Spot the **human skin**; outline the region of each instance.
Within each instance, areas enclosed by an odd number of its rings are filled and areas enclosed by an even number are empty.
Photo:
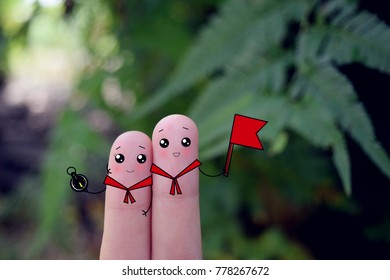
[[[100,259],[151,259],[151,213],[145,216],[143,211],[147,210],[151,202],[151,187],[145,187],[132,190],[131,195],[135,198],[135,203],[123,203],[127,191],[107,185],[105,200],[104,227],[101,249],[100,254]],[[122,134],[115,140],[111,148],[108,163],[108,175],[126,187],[130,187],[148,177],[151,176],[150,169],[153,157],[152,147],[150,138],[142,132],[134,131],[130,131]]]
[[[172,179],[153,173],[153,196],[152,207],[153,211],[152,220],[152,259],[202,259],[200,215],[199,206],[199,171],[197,167],[176,179],[180,189],[175,188],[172,194]],[[171,115],[164,118],[155,126],[152,137],[153,157],[153,163],[167,173],[174,177],[196,160],[198,159],[198,130],[196,124],[189,118],[183,115]]]

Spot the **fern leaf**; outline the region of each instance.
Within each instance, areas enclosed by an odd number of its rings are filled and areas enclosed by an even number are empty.
[[[333,161],[336,168],[341,178],[345,193],[348,195],[350,195],[352,191],[351,182],[351,177],[350,162],[348,152],[345,143],[344,138],[343,138],[340,133],[340,138],[335,140],[333,144]]]
[[[310,67],[314,62],[319,63],[322,61],[326,61],[330,59],[324,55],[321,51],[323,45],[325,40],[325,34],[314,28],[310,28],[310,29],[302,33],[298,36],[296,52],[295,57],[295,61],[297,65],[300,69],[305,71],[307,67]]]
[[[315,98],[333,117],[334,121],[339,123],[344,130],[349,133],[352,137],[362,148],[369,157],[382,171],[386,176],[390,178],[390,160],[381,146],[376,140],[374,130],[369,117],[364,108],[358,101],[352,86],[346,78],[331,66],[322,64],[315,67],[310,71],[303,73],[308,83],[305,94]]]
[[[357,12],[357,6],[344,0],[336,0],[334,1],[325,1],[319,10],[319,16],[327,19],[328,24],[318,23],[310,27],[301,34],[298,45],[298,62],[302,63],[307,59],[315,61],[325,59],[337,62],[339,64],[344,64],[354,62],[359,62],[369,67],[374,68],[390,74],[390,28],[376,16],[366,12]]]
[[[180,81],[183,84],[191,84],[207,76],[217,69],[223,67],[236,59],[241,53],[245,53],[246,48],[251,49],[250,53],[255,52],[253,49],[254,45],[265,51],[280,41],[284,35],[287,23],[292,18],[296,18],[302,16],[305,12],[307,8],[306,1],[297,1],[293,3],[284,0],[280,1],[258,1],[234,0],[227,2],[222,9],[221,14],[214,19],[201,35],[195,45],[184,59],[182,64],[178,68],[173,78],[176,82]],[[253,57],[251,56],[243,61],[250,61]],[[191,77],[187,74],[191,72]]]
[[[312,100],[307,100],[304,102],[296,104],[293,107],[292,117],[288,125],[294,131],[301,135],[311,143],[319,147],[326,149],[332,148],[333,152],[333,161],[341,179],[345,191],[349,196],[351,192],[351,176],[349,156],[345,146],[345,142],[341,132],[338,129],[333,121],[332,117],[326,109],[319,103]]]
[[[192,105],[189,111],[189,116],[197,122],[201,136],[200,144],[201,150],[222,137],[225,137],[225,146],[227,142],[231,125],[230,120],[235,113],[239,113],[272,118],[273,124],[268,133],[271,137],[275,137],[283,127],[285,111],[278,103],[268,103],[270,106],[263,111],[259,109],[267,99],[258,97],[272,92],[276,97],[283,89],[286,72],[286,68],[291,60],[291,54],[287,52],[281,53],[283,54],[273,58],[261,59],[254,65],[247,66],[245,70],[231,69],[223,76],[212,80],[209,84]],[[254,114],[250,113],[252,106]]]
[[[240,95],[248,91],[261,93],[268,92],[280,92],[285,84],[286,76],[286,68],[291,60],[291,53],[285,52],[278,56],[258,59],[258,62],[254,64],[252,63],[246,66],[246,69],[231,69],[223,76],[213,80],[209,84],[194,103],[190,109],[189,113],[196,121],[201,122],[203,117],[209,113],[216,110],[220,107],[226,106],[227,99],[233,101]]]
[[[236,113],[262,117],[273,123],[267,128],[266,139],[273,139],[283,130],[287,121],[290,117],[286,98],[284,98],[280,95],[274,95],[270,96],[262,90],[268,81],[263,75],[268,70],[271,74],[276,72],[266,64],[259,68],[255,67],[249,72],[244,73],[239,71],[235,71],[210,83],[210,86],[203,91],[199,99],[195,101],[190,111],[189,116],[195,120],[199,127],[200,139],[200,147],[202,159],[208,159],[224,153],[229,139],[232,123],[232,116]]]
[[[340,137],[339,132],[333,121],[332,117],[329,114],[322,106],[312,100],[306,100],[299,103],[293,104],[291,110],[291,117],[288,122],[287,126],[308,140],[309,142],[318,147],[326,149],[331,147],[334,139]]]
[[[229,65],[237,66],[245,64],[257,58],[257,53],[274,48],[282,39],[287,27],[287,23],[290,19],[303,17],[307,11],[310,1],[302,0],[292,2],[286,0],[276,1],[266,0],[262,1],[230,0],[223,6],[220,14],[216,16],[204,30],[195,44],[184,58],[165,87],[154,94],[153,98],[144,104],[133,114],[133,118],[137,118],[154,110],[175,96],[182,93],[201,79],[205,79],[212,73]]]
[[[335,61],[340,64],[344,64],[354,62],[359,62],[373,68],[378,69],[383,72],[390,74],[390,28],[375,16],[366,12],[355,13],[353,8],[342,12],[337,16],[331,17],[329,25],[315,25],[308,30],[301,39],[300,54],[307,58],[315,54],[317,59],[322,57]]]

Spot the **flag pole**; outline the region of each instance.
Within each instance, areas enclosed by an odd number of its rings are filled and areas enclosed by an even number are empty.
[[[230,142],[229,141],[229,146],[226,158],[225,166],[224,168],[223,175],[226,177],[228,177],[230,166],[231,161],[232,157],[233,150],[234,144]]]
[[[267,121],[256,119],[242,115],[236,114],[234,116],[232,128],[230,137],[228,150],[226,158],[225,166],[223,172],[224,177],[228,177],[232,156],[234,145],[239,145],[262,150],[263,148],[259,138],[257,134],[263,126],[267,124]]]

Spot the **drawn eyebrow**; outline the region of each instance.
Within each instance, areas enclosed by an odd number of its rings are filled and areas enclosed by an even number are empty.
[[[162,129],[157,132],[161,132],[165,129]]]
[[[140,148],[144,149],[146,148],[140,145],[139,146]]]
[[[119,146],[115,149],[117,150],[122,146]]]
[[[185,127],[181,127],[184,129],[189,130],[189,128]]]

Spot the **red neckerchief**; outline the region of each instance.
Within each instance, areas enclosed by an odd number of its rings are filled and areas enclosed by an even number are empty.
[[[170,192],[171,195],[175,195],[175,189],[177,192],[177,194],[182,194],[179,184],[177,179],[183,175],[198,167],[202,164],[197,158],[194,162],[193,162],[178,174],[174,177],[169,174],[156,165],[152,163],[151,172],[162,176],[173,180],[171,185]]]
[[[123,202],[128,204],[129,198],[131,203],[132,203],[136,202],[130,191],[133,190],[149,186],[153,185],[152,184],[152,177],[150,176],[144,179],[130,187],[126,187],[111,177],[107,175],[103,183],[104,184],[121,189],[126,190],[125,198],[124,198]]]

